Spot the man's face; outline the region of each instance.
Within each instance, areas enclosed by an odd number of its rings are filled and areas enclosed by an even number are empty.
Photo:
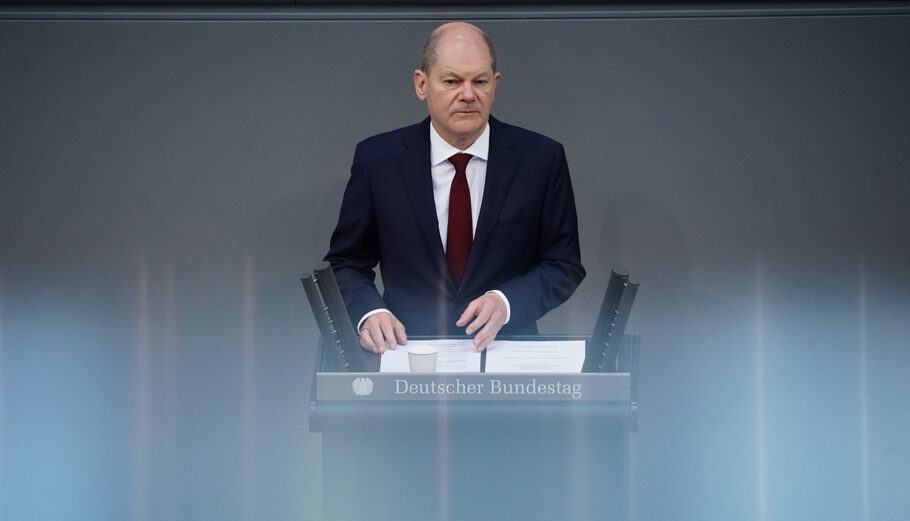
[[[481,35],[447,34],[442,35],[437,48],[436,60],[427,71],[417,70],[414,75],[415,90],[419,98],[426,101],[434,128],[445,141],[462,150],[471,145],[482,133],[487,123],[500,74],[493,72],[489,50]]]

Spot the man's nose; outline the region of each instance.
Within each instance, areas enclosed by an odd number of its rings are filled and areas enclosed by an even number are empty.
[[[464,82],[461,91],[461,98],[465,101],[473,101],[475,98],[475,93],[471,82]]]

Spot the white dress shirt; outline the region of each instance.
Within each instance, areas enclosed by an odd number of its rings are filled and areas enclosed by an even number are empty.
[[[432,124],[430,124],[430,150],[433,193],[440,236],[444,251],[446,247],[448,222],[450,189],[455,175],[455,166],[447,159],[458,152],[473,155],[466,167],[466,176],[470,192],[472,221],[472,237],[475,232],[484,191],[488,157],[490,128],[488,124],[477,140],[465,150],[460,150],[445,141],[437,132]],[[496,293],[506,304],[506,319],[504,324],[509,322],[511,311],[509,301],[501,291],[493,289],[486,293]],[[359,332],[366,319],[376,313],[390,311],[384,308],[379,308],[366,313],[360,320],[357,327]]]

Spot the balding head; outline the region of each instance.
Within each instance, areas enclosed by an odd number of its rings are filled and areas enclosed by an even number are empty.
[[[487,125],[496,87],[501,75],[493,70],[495,59],[487,38],[477,27],[464,23],[450,23],[437,28],[429,38],[422,67],[414,71],[414,86],[418,99],[426,101],[433,127],[444,140],[460,150],[465,150],[482,134]]]
[[[476,26],[463,22],[451,22],[438,27],[426,38],[421,56],[420,69],[426,72],[437,62],[439,45],[471,45],[484,46],[489,52],[492,70],[496,73],[497,63],[495,49],[489,36]]]

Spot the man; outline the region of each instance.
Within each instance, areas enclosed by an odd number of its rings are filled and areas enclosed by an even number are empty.
[[[358,144],[339,218],[326,259],[331,263],[351,318],[358,321],[362,347],[377,353],[407,342],[407,331],[423,335],[474,335],[473,343],[480,352],[499,334],[537,334],[536,319],[569,298],[585,275],[580,259],[575,205],[564,150],[559,143],[535,133],[502,123],[489,115],[499,77],[492,41],[477,27],[457,21],[438,27],[426,40],[420,68],[413,73],[417,97],[428,104],[429,118],[421,123],[369,138]],[[379,263],[385,292],[381,298],[374,285],[374,267]]]

